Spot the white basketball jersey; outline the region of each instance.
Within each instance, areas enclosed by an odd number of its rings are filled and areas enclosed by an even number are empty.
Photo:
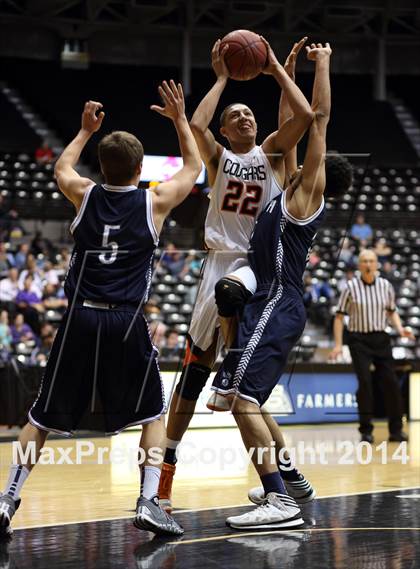
[[[229,150],[224,149],[220,159],[215,182],[210,195],[210,203],[205,224],[205,238],[206,246],[210,249],[247,252],[249,242],[257,217],[267,204],[282,191],[267,157],[260,146],[255,146],[251,151],[245,154],[235,154]]]

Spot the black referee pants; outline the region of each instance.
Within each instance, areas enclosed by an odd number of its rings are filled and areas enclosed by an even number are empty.
[[[373,429],[372,421],[373,415],[373,388],[370,367],[374,363],[377,374],[380,378],[383,391],[386,411],[388,416],[390,433],[399,433],[402,429],[402,415],[403,411],[402,398],[395,371],[389,334],[383,332],[359,333],[351,332],[348,335],[348,343],[353,362],[354,369],[358,379],[358,384],[357,398],[360,424],[359,431],[363,434],[370,434]]]

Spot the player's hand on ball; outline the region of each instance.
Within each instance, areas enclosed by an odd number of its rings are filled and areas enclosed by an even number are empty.
[[[176,85],[174,81],[170,80],[169,84],[165,81],[157,88],[162,99],[164,106],[152,105],[150,108],[160,114],[169,118],[174,121],[185,117],[185,104],[183,90],[181,84]]]
[[[96,112],[104,107],[101,103],[93,101],[89,101],[85,103],[84,109],[82,115],[82,129],[90,133],[94,133],[100,129],[105,114],[102,110],[97,116]]]
[[[306,42],[308,38],[304,37],[298,42],[294,43],[293,47],[288,56],[284,64],[284,68],[287,73],[291,79],[295,80],[295,72],[296,60],[299,53]]]
[[[229,78],[229,72],[227,66],[225,62],[224,57],[229,47],[228,43],[221,48],[221,41],[219,38],[215,43],[212,49],[211,55],[212,65],[214,71],[217,77],[225,78]]]
[[[332,362],[336,361],[340,356],[341,358],[343,354],[343,350],[341,346],[335,346],[333,350],[330,353],[328,357],[328,361],[332,361]]]
[[[326,43],[324,47],[321,43],[317,44],[313,43],[309,46],[306,46],[307,59],[311,61],[316,61],[320,57],[328,57],[332,55],[332,50],[329,43]]]
[[[267,63],[263,70],[262,69],[262,73],[269,75],[273,74],[275,71],[280,65],[280,64],[269,43],[263,36],[260,36],[267,49]]]

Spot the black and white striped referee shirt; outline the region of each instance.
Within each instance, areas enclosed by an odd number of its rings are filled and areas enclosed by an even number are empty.
[[[374,281],[370,284],[365,283],[359,275],[348,282],[340,297],[336,312],[339,314],[348,314],[349,318],[348,331],[353,332],[365,333],[374,332],[383,332],[387,326],[387,313],[392,312],[396,310],[394,289],[389,281],[381,277],[376,277]]]

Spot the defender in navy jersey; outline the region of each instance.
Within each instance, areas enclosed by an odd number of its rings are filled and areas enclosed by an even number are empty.
[[[150,191],[138,189],[143,159],[143,146],[134,135],[124,132],[114,132],[105,136],[98,145],[99,160],[106,184],[100,185],[78,175],[74,168],[84,147],[94,132],[99,130],[104,116],[101,103],[89,101],[85,106],[80,132],[64,151],[54,167],[59,188],[76,207],[77,215],[71,226],[75,244],[65,285],[69,306],[57,333],[38,396],[29,413],[29,423],[24,427],[19,440],[24,453],[30,442],[35,443],[38,457],[49,432],[71,435],[84,419],[83,426],[113,434],[131,425],[143,424],[140,446],[147,458],[141,466],[141,493],[136,505],[135,527],[160,534],[179,535],[184,530],[160,508],[157,495],[160,473],[150,449],[161,448],[165,437],[163,389],[157,362],[157,350],[152,344],[142,309],[150,289],[153,255],[164,220],[171,209],[183,201],[191,190],[201,169],[199,152],[185,115],[185,105],[181,86],[171,81],[158,88],[164,105],[150,107],[172,120],[178,135],[184,166],[173,178]],[[0,496],[0,534],[11,534],[10,521],[20,503],[20,490],[34,464],[26,458],[19,464],[13,465],[4,494]]]
[[[289,353],[303,331],[306,319],[302,296],[302,280],[310,247],[324,215],[324,190],[327,185],[329,194],[337,196],[345,192],[351,183],[351,168],[347,161],[335,155],[325,159],[327,126],[330,112],[329,64],[331,51],[329,45],[313,44],[307,48],[308,59],[316,62],[312,107],[314,115],[303,167],[292,179],[284,193],[271,201],[258,219],[250,245],[249,261],[257,280],[257,290],[245,307],[242,321],[239,326],[235,347],[228,355],[218,372],[213,384],[213,390],[230,399],[231,407],[247,449],[270,448],[272,436],[260,410],[278,381],[285,367]],[[263,503],[247,514],[228,518],[227,525],[239,529],[287,528],[303,525],[300,510],[295,500],[287,494],[277,463],[273,464],[269,453],[264,453],[262,463],[254,452],[253,460],[263,486]]]

